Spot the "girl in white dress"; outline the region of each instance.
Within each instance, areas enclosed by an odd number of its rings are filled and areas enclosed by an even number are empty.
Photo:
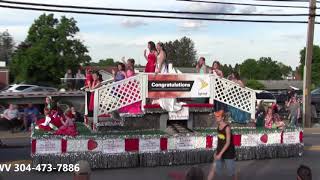
[[[168,73],[168,67],[166,61],[166,56],[167,56],[166,52],[164,48],[164,44],[162,42],[158,42],[160,43],[157,43],[157,47],[156,47],[158,51],[157,61],[156,64],[156,68],[155,72],[158,73]]]

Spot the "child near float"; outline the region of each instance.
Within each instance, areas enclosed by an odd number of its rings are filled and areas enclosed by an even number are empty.
[[[85,79],[86,77],[85,84],[85,88],[90,88],[91,86],[91,84],[93,80],[92,76],[92,72],[90,68],[87,68],[86,70],[86,74]]]
[[[54,110],[50,110],[47,108],[45,108],[44,111],[45,118],[43,118],[37,121],[35,129],[37,129],[45,131],[57,130],[61,125],[62,127],[61,118],[62,118],[58,113],[58,111]]]
[[[57,130],[62,124],[60,120],[61,116],[59,113],[58,109],[50,96],[47,96],[45,100],[45,104],[44,113],[45,117],[41,119],[37,120],[35,128],[38,129],[40,129],[46,131]]]
[[[223,167],[224,165],[227,169],[227,175],[235,180],[237,179],[236,169],[235,162],[235,148],[233,142],[231,129],[230,125],[225,122],[225,114],[223,110],[221,110],[214,113],[216,121],[218,125],[217,131],[218,135],[217,147],[216,151],[214,155],[214,162],[212,168],[209,173],[208,178],[208,180],[212,180],[215,176],[216,175],[220,176],[222,173]]]
[[[117,66],[117,70],[116,72],[113,68],[112,71],[113,77],[115,82],[123,80],[123,79],[127,78],[126,69],[126,67],[124,63],[119,63]]]
[[[141,101],[137,101],[139,102],[136,102],[127,106],[123,107],[118,110],[121,113],[136,114],[140,114],[142,113],[141,108]],[[127,60],[126,65],[126,77],[129,78],[135,76],[134,66],[135,64],[135,60],[131,58]],[[136,91],[135,89],[131,89],[133,88],[128,84],[126,88],[127,89],[126,92]],[[124,98],[125,102],[129,102],[134,100],[126,97]],[[124,63],[124,58],[122,60]],[[135,95],[137,96],[139,95]],[[137,98],[139,97],[135,97]]]
[[[273,111],[272,107],[270,107],[267,109],[267,113],[265,117],[265,128],[270,129],[274,128],[283,129],[285,128],[285,124],[284,123],[281,119],[279,115],[280,114],[274,113],[274,109]]]
[[[99,73],[98,72],[94,72],[93,74],[92,72],[92,81],[90,85],[89,89],[91,92],[90,91],[90,96],[89,107],[88,107],[90,114],[93,114],[94,106],[94,92],[93,90],[99,87],[100,87],[102,80],[102,79]]]
[[[75,117],[72,113],[71,110],[68,110],[62,118],[60,119],[62,126],[60,126],[58,130],[53,134],[58,135],[63,135],[72,136],[76,136],[78,133],[76,129],[76,126],[74,122],[75,121]]]

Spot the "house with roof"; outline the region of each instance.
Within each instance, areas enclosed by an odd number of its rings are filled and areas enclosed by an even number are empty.
[[[2,89],[7,86],[8,86],[9,82],[9,70],[6,66],[6,62],[4,61],[0,61],[0,89]]]

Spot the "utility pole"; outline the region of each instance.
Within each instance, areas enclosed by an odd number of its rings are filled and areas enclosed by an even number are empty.
[[[310,95],[311,89],[311,70],[313,51],[314,31],[315,20],[316,10],[316,0],[310,0],[309,3],[309,11],[308,30],[307,34],[306,53],[305,59],[304,74],[304,81],[303,110],[303,123],[304,127],[311,127],[311,93]]]

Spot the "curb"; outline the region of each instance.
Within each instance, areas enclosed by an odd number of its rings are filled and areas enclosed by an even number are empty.
[[[304,149],[306,151],[320,151],[320,145],[315,145],[317,146],[305,146]]]

